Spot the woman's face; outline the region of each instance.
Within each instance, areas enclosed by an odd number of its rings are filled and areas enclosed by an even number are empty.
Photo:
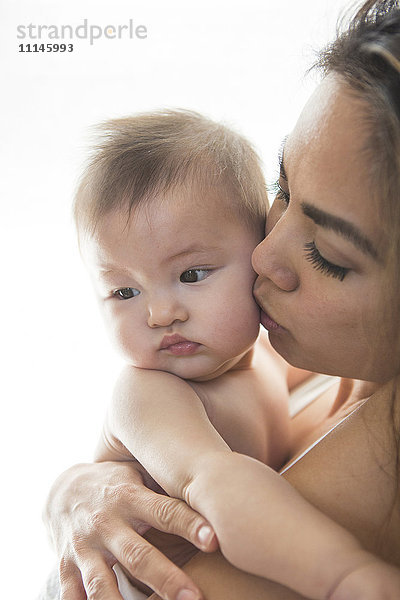
[[[262,323],[269,330],[272,345],[291,364],[314,371],[372,381],[386,381],[399,371],[397,355],[394,351],[397,327],[390,316],[390,308],[395,300],[390,293],[390,276],[386,268],[382,230],[374,205],[367,152],[368,130],[363,112],[364,104],[352,94],[338,76],[329,74],[306,105],[294,130],[285,142],[280,175],[280,188],[268,215],[265,240],[253,252],[253,267],[259,275],[255,285],[255,296],[263,311]]]

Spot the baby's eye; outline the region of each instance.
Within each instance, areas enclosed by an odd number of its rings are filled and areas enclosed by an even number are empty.
[[[180,281],[184,283],[192,283],[200,281],[206,278],[210,273],[210,269],[202,269],[199,268],[195,269],[190,269],[184,272],[180,276]]]
[[[121,288],[114,291],[112,295],[117,298],[122,300],[126,300],[134,297],[140,294],[140,291],[134,288],[127,287],[125,288]]]

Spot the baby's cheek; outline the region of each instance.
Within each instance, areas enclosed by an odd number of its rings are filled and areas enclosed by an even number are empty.
[[[123,358],[129,362],[132,362],[132,336],[129,325],[123,317],[119,313],[111,312],[107,315],[106,324],[107,330],[112,343],[115,349]]]
[[[252,296],[247,296],[233,305],[227,315],[229,319],[229,335],[233,346],[238,346],[239,350],[254,343],[259,333],[260,319],[260,309],[256,303]]]
[[[247,316],[247,329],[250,335],[257,338],[259,331],[260,327],[261,309],[252,297],[251,305],[249,308]]]

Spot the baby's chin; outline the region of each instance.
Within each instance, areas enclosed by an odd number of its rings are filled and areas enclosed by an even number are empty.
[[[149,370],[162,371],[166,372],[186,380],[196,383],[201,383],[214,380],[229,371],[250,368],[253,355],[253,346],[250,349],[237,356],[227,358],[226,360],[220,362],[214,361],[206,361],[208,364],[204,364],[205,361],[194,360],[186,358],[177,360],[175,365],[168,368],[158,365],[154,365],[144,364],[140,361],[129,361],[131,365],[137,368]]]
[[[146,364],[140,361],[134,361],[130,360],[126,362],[131,366],[138,369],[152,371],[157,371],[166,372],[186,380],[199,381],[205,381],[213,379],[217,376],[210,373],[204,369],[195,368],[191,368],[185,365],[174,368],[167,368],[159,365],[146,363]]]

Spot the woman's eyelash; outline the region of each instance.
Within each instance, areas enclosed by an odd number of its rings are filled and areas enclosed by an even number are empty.
[[[328,261],[321,255],[316,246],[314,241],[305,244],[304,249],[305,255],[307,260],[310,261],[314,268],[328,275],[343,281],[345,277],[349,270],[348,268],[341,267],[332,263]]]
[[[313,266],[317,270],[327,275],[343,281],[349,269],[334,264],[325,259],[320,253],[316,246],[314,241],[305,244],[304,249],[305,257]],[[290,199],[290,194],[281,187],[279,179],[268,187],[268,191],[274,194],[276,198],[282,201],[287,205],[289,205]]]
[[[281,199],[288,205],[290,201],[290,194],[284,190],[283,190],[281,186],[279,184],[279,190],[278,188],[277,196]]]
[[[290,200],[290,194],[284,190],[281,186],[279,182],[279,179],[272,184],[268,186],[268,192],[271,192],[276,197],[277,197],[282,200],[288,205]]]
[[[320,253],[316,246],[314,241],[305,244],[304,249],[305,256],[315,269],[327,275],[343,281],[349,269],[332,263],[325,259]],[[287,207],[290,201],[290,193],[282,188],[279,178],[274,183],[268,186],[268,191],[275,195],[276,198],[284,202]],[[285,139],[283,143],[279,156],[280,172],[280,176],[287,180],[283,165],[283,150]]]

